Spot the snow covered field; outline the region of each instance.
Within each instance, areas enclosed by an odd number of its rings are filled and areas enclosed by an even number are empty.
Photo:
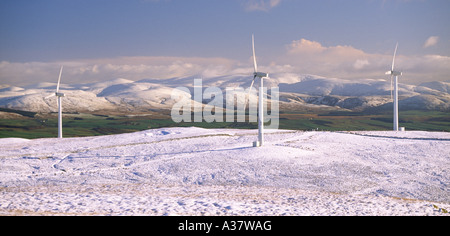
[[[308,132],[279,130],[266,134],[266,146],[254,149],[251,144],[256,138],[257,130],[239,130],[184,128],[166,128],[118,135],[79,138],[26,140],[22,139],[0,139],[0,215],[334,215],[448,215],[434,207],[450,210],[450,133],[409,131],[405,132]]]

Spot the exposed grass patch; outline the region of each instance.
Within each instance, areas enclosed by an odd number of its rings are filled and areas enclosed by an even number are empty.
[[[169,116],[154,118],[150,116],[138,116],[130,117],[124,116],[77,114],[64,114],[63,119],[63,133],[64,137],[78,137],[126,133],[150,129],[166,127],[189,127],[193,126],[203,128],[212,128],[257,129],[257,123],[242,122],[215,122],[211,123],[203,122],[199,123],[189,122],[174,123]],[[310,114],[290,113],[284,110],[280,115],[279,129],[303,130],[346,131],[377,130],[392,130],[392,114],[365,114],[358,112],[354,113],[350,112],[337,112],[322,114]],[[27,116],[21,119],[0,119],[0,138],[10,137],[27,138],[36,138],[57,137],[57,118],[55,113],[47,116],[34,115],[31,117]],[[400,126],[405,126],[407,130],[440,131],[450,132],[450,113],[445,112],[425,111],[405,111],[400,113]]]

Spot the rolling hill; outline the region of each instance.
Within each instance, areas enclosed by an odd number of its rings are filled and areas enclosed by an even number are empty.
[[[303,110],[306,106],[310,109],[347,110],[356,110],[360,111],[369,108],[389,109],[392,104],[390,97],[390,82],[385,80],[362,79],[358,80],[347,80],[310,75],[286,74],[275,74],[269,79],[265,79],[265,86],[270,87],[278,86],[280,90],[280,104],[281,110]],[[105,111],[140,112],[152,109],[170,109],[177,100],[171,99],[171,93],[175,87],[187,87],[193,94],[193,85],[195,77],[181,77],[168,79],[147,79],[136,81],[121,79],[86,84],[62,85],[61,89],[66,95],[63,104],[64,112],[88,112]],[[57,111],[55,98],[45,98],[53,93],[56,85],[52,83],[40,83],[24,87],[11,86],[0,89],[0,107],[28,111],[45,113]],[[450,105],[449,82],[431,82],[418,85],[410,85],[402,83],[399,86],[400,110],[427,110],[450,111]],[[203,79],[203,89],[210,87],[219,87],[225,95],[225,88],[241,87],[245,89],[250,86],[251,80],[248,76],[236,75],[234,76],[223,76]],[[205,105],[209,100],[204,100]]]
[[[309,132],[286,130],[266,133],[266,145],[260,148],[253,148],[251,144],[257,137],[257,130],[207,129],[190,127],[155,129],[126,134],[61,139],[51,138],[30,140],[14,138],[0,139],[0,215],[7,215],[445,215],[441,209],[450,209],[449,184],[449,133],[416,131],[404,132],[383,131],[357,132]]]

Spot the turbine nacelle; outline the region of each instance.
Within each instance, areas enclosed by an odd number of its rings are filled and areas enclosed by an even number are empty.
[[[388,75],[397,76],[401,76],[402,74],[403,73],[398,71],[394,71],[390,70],[392,71],[388,71],[384,74]]]
[[[254,72],[254,78],[258,77],[261,78],[269,77],[269,74],[268,73],[260,72]]]
[[[65,97],[65,95],[66,94],[57,92],[56,91],[55,96],[60,97]]]

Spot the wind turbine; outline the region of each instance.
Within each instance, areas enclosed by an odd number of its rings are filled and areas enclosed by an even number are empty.
[[[256,59],[255,50],[254,35],[252,35],[252,40],[253,58],[254,68],[253,79],[251,85],[249,89],[249,95],[254,83],[256,79],[256,78],[260,78],[260,84],[258,98],[259,98],[258,113],[258,141],[255,141],[253,144],[254,147],[258,147],[263,146],[264,142],[264,122],[263,113],[264,115],[263,106],[263,92],[264,94],[263,85],[263,78],[268,77],[269,77],[269,73],[259,72],[258,71]]]
[[[398,76],[402,75],[402,72],[396,71],[394,69],[395,63],[395,59],[398,47],[398,43],[397,42],[395,49],[392,64],[391,70],[386,72],[385,74],[387,75],[391,75],[391,100],[392,98],[392,84],[393,82],[394,83],[393,104],[393,110],[394,114],[393,121],[393,130],[395,131],[399,131],[398,114]],[[393,81],[393,77],[394,78],[394,82]]]
[[[58,80],[55,94],[45,97],[47,98],[51,98],[49,97],[55,96],[57,97],[58,113],[58,138],[62,138],[62,107],[61,98],[66,96],[65,95],[64,93],[60,93],[59,91],[61,76],[62,76],[63,66],[61,66]]]

